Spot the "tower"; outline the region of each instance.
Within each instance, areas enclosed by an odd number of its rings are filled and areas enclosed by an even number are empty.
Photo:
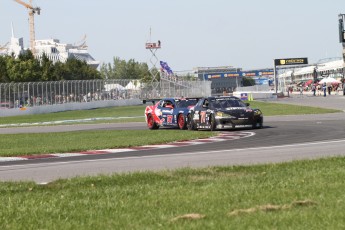
[[[159,87],[159,81],[158,76],[159,78],[159,72],[157,66],[157,64],[159,60],[156,54],[159,48],[160,50],[161,46],[161,42],[159,39],[157,43],[153,42],[148,42],[145,44],[145,48],[149,50],[151,53],[150,61],[151,67],[150,65],[149,71],[151,75],[152,79],[151,78],[152,92],[153,96],[156,96],[158,85]]]

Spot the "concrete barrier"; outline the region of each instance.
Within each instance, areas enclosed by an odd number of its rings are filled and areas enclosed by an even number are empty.
[[[260,92],[262,91],[257,92],[253,91],[244,91],[236,92],[238,91],[234,92],[233,91],[233,96],[235,96],[241,98],[241,94],[244,94],[251,95],[252,99],[252,100],[259,99],[277,99],[279,95],[274,92],[270,91],[264,92],[266,91]]]
[[[119,106],[126,106],[139,105],[143,104],[142,100],[138,99],[123,99],[121,100],[96,101],[80,103],[70,103],[51,105],[39,106],[27,107],[23,108],[5,109],[0,109],[0,117],[13,116],[24,115],[41,114],[57,112],[76,110],[84,110],[100,108]]]

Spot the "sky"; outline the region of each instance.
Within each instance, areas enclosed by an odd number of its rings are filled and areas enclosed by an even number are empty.
[[[115,56],[127,61],[133,59],[138,62],[146,62],[151,67],[152,53],[145,48],[145,43],[161,41],[162,48],[156,51],[157,60],[167,62],[174,72],[189,71],[196,67],[207,67],[232,66],[246,70],[265,68],[273,68],[273,59],[307,57],[310,63],[317,63],[320,59],[337,57],[341,57],[342,47],[339,42],[338,21],[338,14],[345,14],[345,0],[320,1],[310,0],[292,0],[286,1],[264,0],[159,0],[33,0],[33,5],[41,8],[41,15],[35,15],[35,23],[36,39],[58,38],[62,43],[76,44],[86,35],[90,54],[102,63],[112,63]],[[12,0],[0,0],[0,45],[5,45],[11,38],[11,23],[13,23],[15,36],[24,38],[24,45],[29,47],[29,36],[28,13],[25,7]]]

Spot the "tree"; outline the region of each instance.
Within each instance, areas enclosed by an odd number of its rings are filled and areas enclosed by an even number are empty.
[[[19,54],[18,57],[19,60],[22,61],[34,60],[35,59],[33,53],[32,54],[31,50],[26,50],[26,51]]]
[[[49,58],[45,55],[47,54],[43,54],[41,61],[42,73],[41,80],[44,81],[52,80],[51,75],[52,77],[52,73],[54,73],[55,69],[55,67],[52,61],[48,59]]]
[[[255,79],[251,78],[243,77],[242,82],[243,82],[243,86],[254,86],[255,84]]]
[[[8,78],[10,82],[25,82],[36,81],[40,80],[42,73],[39,61],[33,58],[32,59],[26,58],[29,56],[25,56],[24,55],[22,59],[17,58],[19,59],[10,58],[7,62],[7,70]]]
[[[7,69],[7,63],[9,58],[10,60],[10,57],[8,56],[0,56],[0,83],[3,82],[9,82],[9,79]]]
[[[133,59],[130,59],[128,62],[119,58],[120,57],[114,57],[113,59],[113,63],[103,64],[102,65],[100,69],[100,73],[103,79],[142,79],[147,78],[149,74],[148,69],[148,67],[146,63],[141,63],[137,62]]]

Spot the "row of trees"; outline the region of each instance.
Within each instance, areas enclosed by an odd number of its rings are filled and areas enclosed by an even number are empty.
[[[59,62],[54,63],[44,55],[41,60],[34,58],[32,52],[28,50],[27,52],[20,54],[17,58],[13,56],[0,56],[0,83],[17,82],[55,81],[66,80],[80,80],[103,79],[139,79],[145,82],[151,81],[151,75],[147,64],[137,62],[133,59],[128,60],[130,61],[123,60],[118,57],[114,57],[113,62],[114,63],[102,64],[99,71],[96,69],[90,66],[85,62],[75,59],[68,59],[65,63]],[[254,79],[248,78],[243,78],[243,86],[250,86],[255,84]],[[189,75],[184,77],[185,80],[191,80],[195,78]],[[158,71],[155,75],[159,78]]]
[[[149,80],[151,79],[147,64],[137,62],[133,59],[126,61],[119,58],[114,58],[113,63],[105,64],[101,64],[100,71],[86,64],[88,63],[75,59],[68,59],[65,63],[59,62],[54,63],[50,60],[45,55],[39,60],[34,57],[31,51],[24,52],[17,57],[13,56],[0,56],[0,83],[17,82],[55,81],[66,80],[79,80],[102,79],[136,79]]]
[[[13,82],[24,82],[47,81],[72,80],[80,80],[97,79],[101,79],[101,74],[95,69],[88,65],[84,62],[76,59],[69,59],[64,63],[58,62],[54,63],[50,60],[45,55],[39,60],[34,57],[31,51],[27,51],[27,52],[20,54],[17,58],[13,56],[0,56],[0,83]]]

